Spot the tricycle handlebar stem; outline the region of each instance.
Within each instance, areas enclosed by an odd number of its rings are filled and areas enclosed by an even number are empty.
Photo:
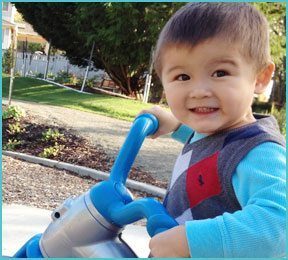
[[[110,175],[110,181],[118,183],[125,185],[129,172],[134,161],[140,149],[143,142],[148,135],[155,133],[158,128],[158,121],[156,117],[150,114],[142,114],[136,118],[116,159],[112,168]]]

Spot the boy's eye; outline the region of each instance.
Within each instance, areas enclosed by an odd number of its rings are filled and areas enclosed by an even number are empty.
[[[189,76],[186,74],[180,74],[182,75],[178,75],[176,78],[176,80],[183,81],[185,81],[190,80],[190,76]]]
[[[229,75],[228,72],[227,72],[223,70],[219,70],[215,71],[212,75],[212,77],[223,77]]]

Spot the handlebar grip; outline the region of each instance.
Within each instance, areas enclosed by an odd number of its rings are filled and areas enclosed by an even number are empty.
[[[138,116],[134,121],[135,122],[137,120],[142,120],[144,121],[144,125],[149,125],[148,128],[144,134],[145,135],[144,139],[147,136],[154,134],[157,130],[159,126],[159,123],[157,117],[152,114],[146,113]]]
[[[148,232],[151,237],[172,228],[176,226],[178,226],[178,224],[175,219],[174,219],[167,213],[168,214],[154,215],[147,220],[147,227],[146,227]]]
[[[131,202],[125,205],[120,202],[117,206],[113,204],[109,211],[110,211],[111,220],[118,225],[123,226],[137,221],[145,217],[147,220],[147,231],[152,238],[155,235],[178,225],[175,219],[170,216],[162,204],[158,201],[154,199],[150,198],[143,198]]]

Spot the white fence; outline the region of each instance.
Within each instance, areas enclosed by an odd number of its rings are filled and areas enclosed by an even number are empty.
[[[46,70],[47,62],[47,57],[46,55],[26,53],[22,53],[18,52],[17,54],[15,72],[23,76],[32,75],[39,75],[39,73],[44,75]],[[75,74],[79,79],[80,77],[84,78],[86,68],[81,68],[77,66],[70,64],[68,59],[66,57],[59,55],[51,56],[50,57],[48,71],[48,75],[50,78],[57,75],[59,71],[63,70],[69,73]],[[88,77],[89,79],[97,76],[102,78],[104,75],[104,70],[99,70],[97,71],[89,71]]]

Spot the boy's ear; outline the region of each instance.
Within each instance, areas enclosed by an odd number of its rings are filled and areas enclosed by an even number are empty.
[[[260,94],[264,92],[268,85],[272,77],[273,73],[275,69],[275,64],[272,62],[270,62],[256,77],[255,94]]]

